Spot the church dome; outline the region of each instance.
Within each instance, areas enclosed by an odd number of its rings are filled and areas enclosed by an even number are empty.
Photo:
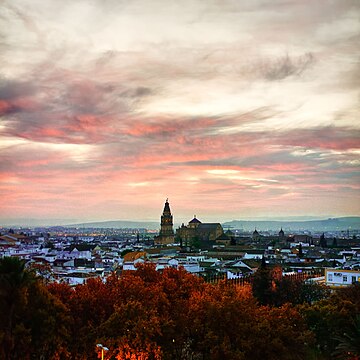
[[[194,215],[194,218],[188,223],[191,224],[199,224],[202,222],[200,221],[196,218],[196,215]]]

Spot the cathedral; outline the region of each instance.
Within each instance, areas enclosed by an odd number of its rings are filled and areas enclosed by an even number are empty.
[[[161,226],[160,230],[159,235],[155,237],[154,242],[155,240],[155,244],[171,244],[175,242],[174,232],[173,227],[173,216],[172,216],[168,199],[166,199],[162,216],[161,217]]]
[[[220,223],[203,223],[195,217],[185,226],[184,224],[176,230],[176,242],[180,242],[181,246],[192,246],[196,243],[198,245],[205,246],[214,245],[217,239],[223,240],[221,237],[225,235],[222,227]],[[168,199],[166,200],[161,218],[160,230],[159,235],[154,238],[155,244],[162,245],[172,244],[175,243],[175,236],[173,228],[173,216],[172,216]],[[229,242],[230,238],[228,238]]]
[[[176,232],[176,236],[180,241],[183,246],[187,246],[192,245],[194,241],[198,242],[203,245],[214,243],[220,237],[224,234],[223,229],[220,223],[203,223],[195,217],[189,222],[187,226],[183,224]]]

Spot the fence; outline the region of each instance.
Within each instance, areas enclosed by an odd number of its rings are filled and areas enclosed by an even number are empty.
[[[205,281],[212,284],[216,284],[220,282],[224,282],[230,286],[243,286],[248,285],[253,283],[254,274],[246,275],[238,278],[232,279],[227,279],[226,273],[222,273],[218,275],[210,275],[204,276]],[[308,270],[296,273],[283,274],[282,277],[287,277],[294,281],[299,280],[304,281],[313,278],[324,276],[324,269],[317,269],[313,270]]]

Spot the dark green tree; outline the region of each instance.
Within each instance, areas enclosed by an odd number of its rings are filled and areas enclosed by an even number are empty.
[[[263,305],[267,305],[272,303],[272,271],[268,267],[265,260],[263,256],[262,261],[260,266],[255,273],[253,278],[252,287],[253,296],[258,300],[259,304]]]
[[[4,355],[3,359],[11,359],[14,352],[15,344],[15,333],[21,329],[16,329],[19,312],[18,310],[25,307],[27,302],[27,290],[31,283],[35,282],[35,278],[33,274],[25,270],[25,262],[15,257],[6,257],[1,259],[0,260],[0,311],[1,343],[1,349],[0,354]]]
[[[360,284],[354,284],[346,288],[340,289],[333,293],[327,298],[310,305],[305,305],[300,308],[309,328],[313,333],[315,337],[317,351],[319,351],[322,359],[335,359],[335,355],[345,359],[358,359],[359,353],[355,352],[359,350],[358,346],[359,338],[359,324],[357,318],[360,311]]]
[[[303,253],[302,244],[300,243],[299,245],[298,254],[300,258],[303,257]]]
[[[320,237],[319,244],[321,247],[326,248],[327,246],[327,240],[325,238],[325,234],[323,233]]]
[[[200,238],[197,236],[196,236],[192,239],[191,243],[191,247],[195,249],[199,249],[201,245]]]
[[[6,257],[0,260],[0,358],[9,360],[16,359],[41,359],[66,358],[67,354],[66,345],[67,329],[66,325],[68,320],[64,306],[60,301],[50,294],[40,278],[36,278],[34,273],[25,268],[25,262],[14,257]]]
[[[332,355],[336,356],[336,358],[341,359],[360,359],[360,315],[357,315],[354,320],[353,324],[351,324],[344,330],[343,334],[334,337],[334,340],[338,342],[335,350]]]

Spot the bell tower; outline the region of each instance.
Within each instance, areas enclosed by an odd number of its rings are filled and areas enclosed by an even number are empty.
[[[161,217],[161,226],[159,234],[160,235],[155,238],[155,242],[159,244],[169,244],[174,243],[174,239],[173,220],[173,216],[172,216],[168,199],[166,199],[162,216]]]

